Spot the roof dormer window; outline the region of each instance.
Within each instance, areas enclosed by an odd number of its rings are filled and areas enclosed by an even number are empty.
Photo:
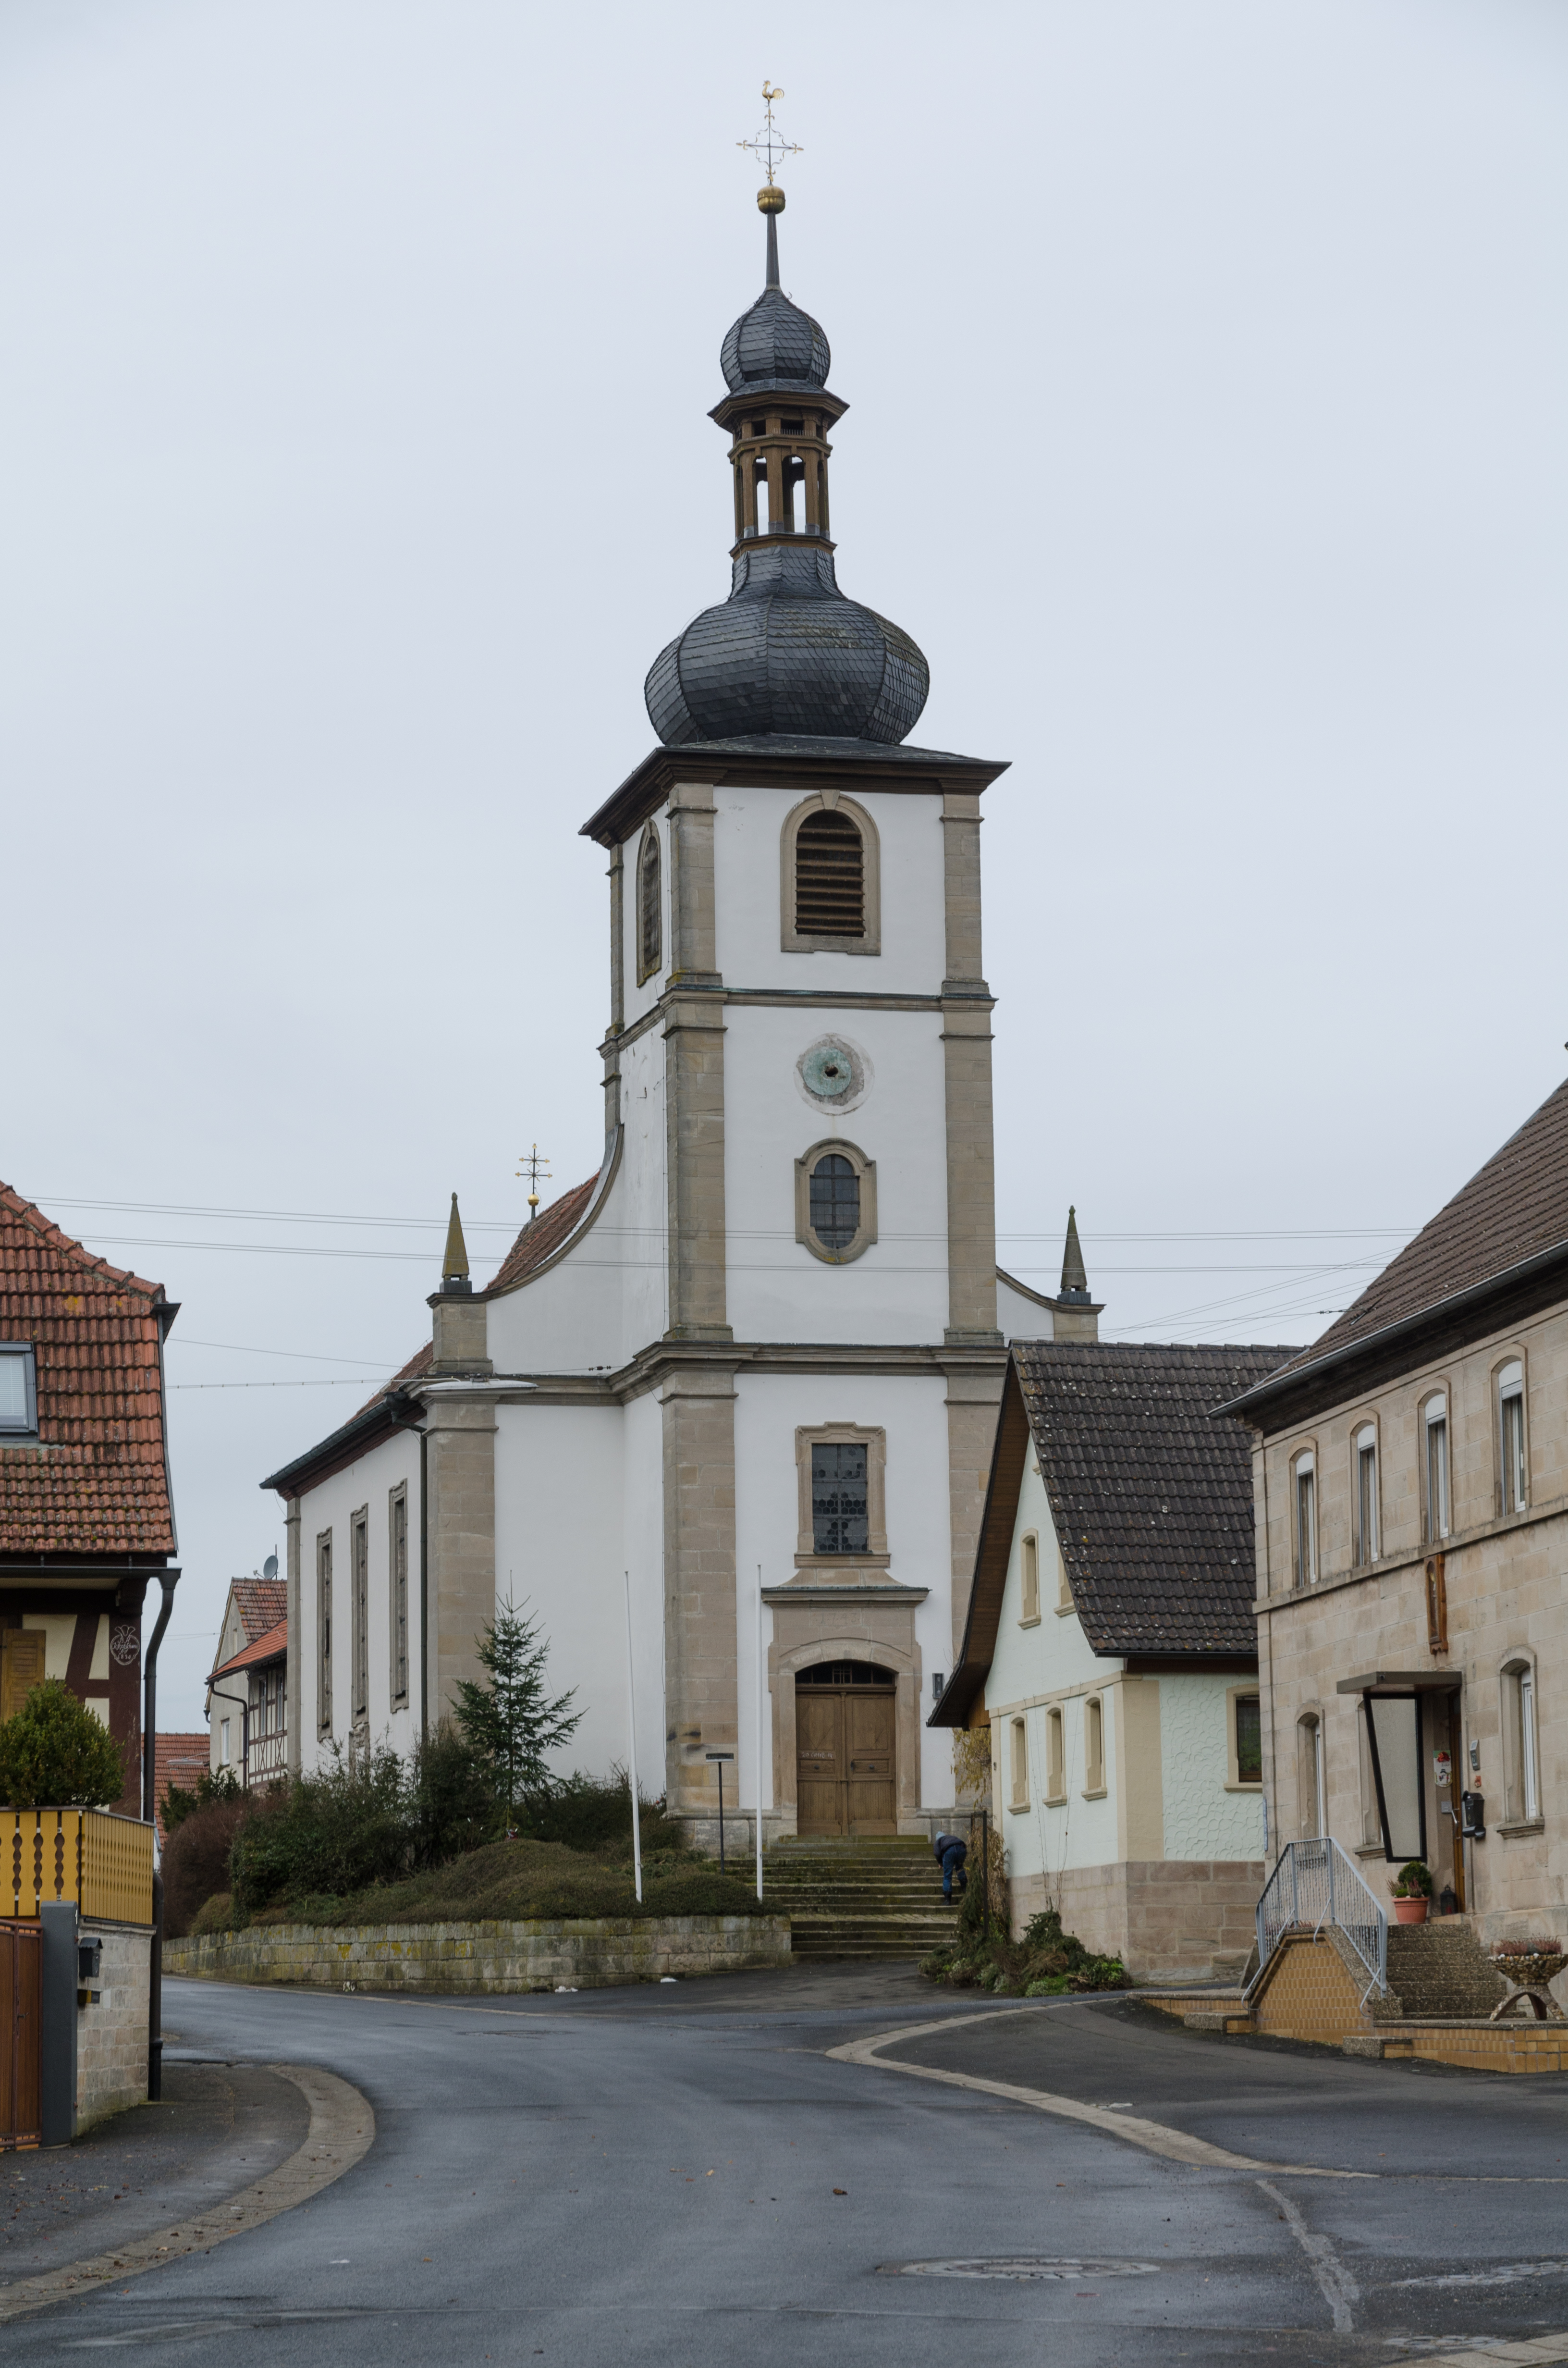
[[[36,1362],[33,1344],[0,1342],[0,1437],[35,1435],[37,1429]]]

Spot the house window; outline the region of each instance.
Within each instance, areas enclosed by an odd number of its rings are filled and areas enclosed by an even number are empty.
[[[796,880],[795,924],[797,936],[863,938],[865,930],[865,854],[860,830],[846,813],[836,810],[812,813],[801,822],[795,843]]]
[[[869,812],[854,801],[832,793],[812,797],[794,809],[785,819],[781,844],[782,949],[790,952],[835,951],[872,955],[880,952],[880,858],[877,828]]]
[[[401,1486],[391,1494],[389,1507],[391,1671],[391,1691],[393,1706],[406,1703],[408,1695],[408,1596],[407,1505],[406,1487]]]
[[[358,1723],[368,1718],[368,1600],[369,1596],[368,1508],[354,1516],[351,1525],[351,1542],[353,1717]]]
[[[1326,1834],[1326,1788],[1323,1729],[1320,1716],[1314,1712],[1301,1718],[1298,1727],[1298,1775],[1301,1834],[1305,1839]]]
[[[1536,1674],[1532,1664],[1522,1660],[1510,1664],[1503,1672],[1504,1702],[1505,1793],[1507,1818],[1514,1822],[1533,1822],[1540,1816],[1538,1723],[1536,1702]]]
[[[844,1264],[858,1258],[876,1240],[876,1166],[853,1143],[831,1138],[815,1144],[796,1162],[796,1240],[824,1263]]]
[[[1028,1780],[1027,1730],[1025,1718],[1016,1717],[1009,1721],[1010,1807],[1016,1811],[1028,1806]]]
[[[1261,1719],[1260,1697],[1256,1693],[1238,1692],[1232,1695],[1231,1783],[1238,1787],[1261,1785],[1262,1779]]]
[[[1379,1488],[1377,1435],[1375,1426],[1369,1423],[1359,1427],[1354,1438],[1356,1531],[1356,1561],[1358,1565],[1369,1565],[1377,1559],[1380,1552]]]
[[[318,1679],[317,1686],[317,1717],[319,1733],[329,1737],[333,1728],[333,1606],[332,1594],[333,1533],[329,1531],[317,1536],[316,1548]]]
[[[1361,1839],[1363,1844],[1381,1846],[1382,1837],[1366,1698],[1363,1694],[1357,1705],[1358,1776],[1361,1818]]]
[[[7,1434],[28,1436],[37,1432],[36,1374],[35,1350],[30,1343],[0,1343],[0,1440]]]
[[[1048,1803],[1060,1804],[1066,1799],[1064,1740],[1062,1711],[1058,1707],[1051,1707],[1046,1713],[1046,1799]]]
[[[1314,1585],[1317,1576],[1317,1515],[1315,1487],[1315,1458],[1310,1451],[1296,1457],[1293,1468],[1294,1551],[1297,1587]]]
[[[1059,1542],[1055,1549],[1057,1585],[1057,1611],[1061,1613],[1067,1613],[1075,1610],[1067,1566]]]
[[[1040,1620],[1039,1542],[1036,1532],[1025,1533],[1020,1542],[1021,1624],[1036,1624]]]
[[[1501,1489],[1501,1512],[1506,1515],[1525,1510],[1528,1504],[1528,1466],[1523,1363],[1517,1360],[1503,1365],[1497,1376],[1498,1422]]]
[[[1424,1490],[1424,1527],[1426,1543],[1436,1543],[1448,1539],[1450,1528],[1450,1474],[1446,1392],[1426,1399],[1421,1410],[1424,1437],[1423,1474]]]
[[[646,826],[640,848],[637,865],[638,985],[642,984],[662,967],[662,894],[660,841],[656,825],[651,822]]]
[[[869,1548],[868,1447],[864,1441],[818,1440],[811,1450],[812,1553],[822,1557],[866,1554]]]
[[[1089,1697],[1085,1703],[1085,1792],[1089,1797],[1104,1793],[1105,1785],[1103,1732],[1103,1704],[1099,1697]]]
[[[231,1724],[229,1718],[221,1719],[219,1732],[220,1763],[221,1768],[228,1768],[231,1763]]]

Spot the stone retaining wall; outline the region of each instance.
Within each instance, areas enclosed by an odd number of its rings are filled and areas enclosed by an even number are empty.
[[[149,2024],[152,1930],[82,1918],[77,1925],[80,1938],[97,1937],[102,1943],[97,1995],[76,2008],[75,2131],[78,2135],[106,2116],[147,2100],[149,2060]]]
[[[341,1928],[273,1924],[165,1943],[165,1974],[260,1983],[291,1983],[338,1989],[425,1988],[445,1992],[514,1993],[553,1990],[559,1986],[595,1987],[791,1963],[790,1927],[785,1917],[678,1917],[675,1918],[461,1922]]]

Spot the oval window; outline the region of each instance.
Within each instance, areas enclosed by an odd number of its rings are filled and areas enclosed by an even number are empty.
[[[853,1163],[842,1154],[825,1154],[812,1168],[810,1178],[810,1221],[812,1231],[824,1248],[844,1249],[854,1241],[860,1224],[860,1181]]]

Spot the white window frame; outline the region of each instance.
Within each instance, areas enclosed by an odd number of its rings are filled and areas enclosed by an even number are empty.
[[[1422,1480],[1426,1543],[1439,1547],[1449,1536],[1452,1523],[1450,1445],[1446,1390],[1429,1395],[1421,1407],[1423,1449]]]
[[[1523,1359],[1512,1358],[1496,1370],[1495,1386],[1500,1511],[1503,1516],[1527,1511],[1529,1503],[1528,1414]]]
[[[1318,1515],[1316,1484],[1315,1452],[1308,1448],[1298,1452],[1291,1460],[1291,1483],[1292,1557],[1296,1588],[1302,1588],[1315,1584],[1318,1572]],[[1303,1481],[1308,1484],[1305,1496],[1306,1514],[1303,1520]]]
[[[1381,1551],[1381,1517],[1378,1434],[1374,1422],[1359,1424],[1352,1435],[1353,1470],[1353,1500],[1356,1534],[1356,1566],[1364,1568],[1378,1561]]]
[[[31,1341],[0,1341],[0,1358],[20,1365],[22,1373],[22,1409],[19,1417],[0,1415],[0,1442],[36,1438],[38,1429],[36,1349]]]

